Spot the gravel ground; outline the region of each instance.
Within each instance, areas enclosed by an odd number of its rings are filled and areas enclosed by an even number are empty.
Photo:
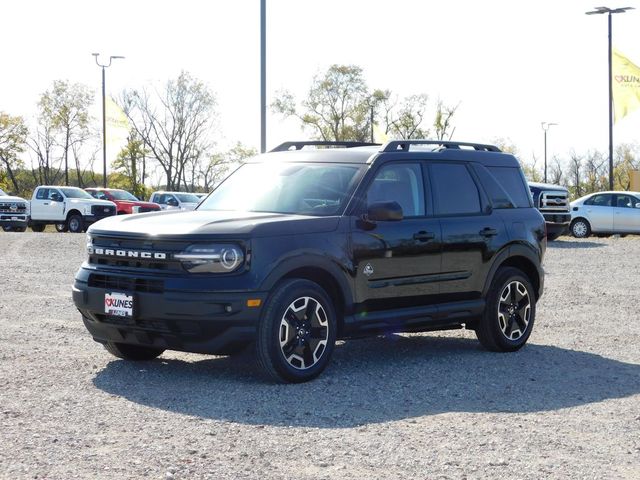
[[[503,479],[576,478],[640,478],[640,304],[638,300],[640,240],[631,237],[573,241],[566,238],[550,245],[546,259],[546,292],[538,306],[537,323],[527,347],[514,354],[496,354],[481,350],[472,332],[458,331],[435,334],[401,335],[345,342],[336,348],[331,365],[318,380],[302,385],[276,385],[263,382],[249,353],[235,359],[169,352],[156,361],[133,364],[113,358],[87,334],[69,296],[73,275],[84,256],[84,235],[48,233],[0,234],[0,384],[0,478],[78,478],[151,479],[222,478],[482,478]]]

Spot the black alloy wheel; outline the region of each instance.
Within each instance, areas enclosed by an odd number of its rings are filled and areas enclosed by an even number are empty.
[[[530,335],[534,324],[536,308],[536,300],[534,291],[531,281],[521,270],[511,267],[500,267],[496,273],[486,298],[485,310],[475,326],[476,335],[481,344],[488,350],[503,352],[519,350],[526,343]]]
[[[259,367],[273,379],[280,382],[303,382],[315,378],[326,368],[335,345],[337,326],[337,321],[333,303],[325,291],[314,282],[302,279],[288,279],[280,282],[266,303],[258,327],[256,349]]]

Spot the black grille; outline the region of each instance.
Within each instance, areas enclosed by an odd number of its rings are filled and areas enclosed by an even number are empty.
[[[101,248],[113,250],[121,250],[139,252],[161,252],[166,254],[167,259],[150,259],[118,256],[90,254],[88,263],[92,264],[125,269],[138,269],[165,270],[180,272],[184,273],[184,270],[180,262],[172,259],[172,254],[184,251],[188,244],[182,242],[151,239],[135,238],[126,238],[99,235],[92,236],[92,243],[94,248]]]
[[[92,205],[91,207],[91,211],[92,215],[99,216],[110,216],[115,214],[115,206],[103,205]]]
[[[23,214],[26,213],[26,204],[22,203],[12,202],[0,202],[0,212],[5,213]]]
[[[88,281],[88,286],[110,290],[130,291],[154,293],[164,293],[164,282],[160,280],[155,280],[136,278],[116,276],[97,274],[90,274]]]
[[[145,213],[155,211],[160,211],[160,209],[150,207],[142,206],[138,208],[138,213]]]

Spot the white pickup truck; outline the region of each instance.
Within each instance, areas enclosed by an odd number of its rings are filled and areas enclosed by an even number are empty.
[[[29,216],[29,202],[21,197],[10,196],[0,189],[0,225],[5,232],[24,232],[28,226]]]
[[[75,233],[83,232],[89,225],[103,218],[116,214],[116,206],[113,202],[95,199],[85,191],[77,187],[55,186],[39,186],[34,190],[30,205],[31,209],[30,227],[35,232],[42,232],[47,224],[55,224],[58,231],[69,231]]]

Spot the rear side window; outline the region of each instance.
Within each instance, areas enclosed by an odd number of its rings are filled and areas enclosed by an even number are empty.
[[[472,166],[491,201],[493,208],[499,209],[514,208],[516,206],[515,202],[498,182],[495,178],[483,165],[473,164]]]
[[[612,201],[613,195],[609,194],[600,194],[594,196],[590,198],[584,202],[585,205],[598,206],[605,206],[609,207],[612,206]]]
[[[532,207],[530,191],[522,174],[520,168],[508,167],[488,167],[489,172],[490,172],[515,203],[516,207],[521,208]]]
[[[430,165],[430,178],[434,193],[437,214],[442,215],[452,215],[475,214],[481,213],[481,206],[479,194],[477,187],[467,168],[464,164],[451,164],[435,163]]]

